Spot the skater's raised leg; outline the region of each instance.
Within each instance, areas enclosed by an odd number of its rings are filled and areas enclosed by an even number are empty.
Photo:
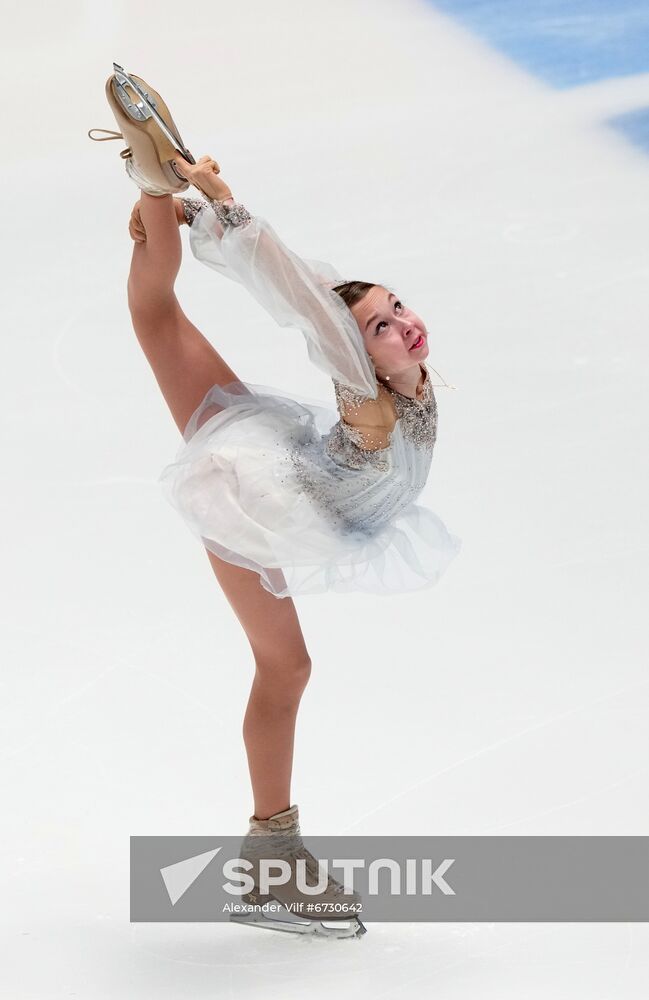
[[[128,285],[128,302],[135,333],[151,367],[175,422],[182,434],[190,417],[212,384],[224,385],[237,379],[234,372],[210,343],[190,321],[184,313],[174,292],[174,286],[182,258],[182,244],[172,195],[154,197],[143,192],[140,201],[140,213],[147,237],[144,243],[134,243]]]
[[[206,549],[213,571],[248,638],[254,658],[255,676],[244,720],[243,732],[253,790],[254,814],[262,820],[289,807],[295,723],[299,702],[310,675],[311,663],[292,598],[276,598],[261,586],[258,574],[225,561]],[[184,314],[173,290],[181,262],[182,246],[172,195],[156,197],[141,193],[140,213],[146,232],[146,243],[134,243],[128,286],[128,303],[135,332],[179,431],[183,432],[190,417],[212,385],[230,383],[238,378],[216,350]]]

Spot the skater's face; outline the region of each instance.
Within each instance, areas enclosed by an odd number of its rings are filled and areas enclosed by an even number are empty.
[[[428,334],[422,320],[394,293],[380,285],[375,285],[351,309],[361,331],[367,351],[374,363],[377,375],[396,374],[424,360],[428,355]]]

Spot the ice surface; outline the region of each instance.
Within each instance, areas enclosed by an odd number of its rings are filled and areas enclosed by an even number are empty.
[[[138,192],[123,172],[118,142],[90,143],[88,128],[116,128],[102,90],[114,59],[161,88],[194,155],[213,154],[240,200],[268,218],[295,251],[396,289],[426,321],[431,335],[430,361],[459,390],[438,389],[439,437],[426,497],[465,545],[440,587],[382,604],[378,619],[372,597],[313,596],[297,604],[314,667],[298,720],[293,786],[304,833],[645,834],[647,830],[647,521],[649,152],[646,135],[649,82],[646,5],[608,2],[421,3],[408,0],[195,4],[186,12],[162,0],[154,10],[119,3],[16,6],[3,21],[6,114],[3,191],[3,576],[0,723],[2,794],[2,997],[22,998],[349,997],[362,998],[626,998],[646,996],[649,951],[646,924],[373,924],[361,941],[313,944],[228,925],[131,925],[128,921],[129,835],[243,832],[252,808],[240,725],[253,673],[248,644],[201,551],[159,493],[156,476],[175,451],[179,437],[131,329],[125,293],[131,246],[126,223]],[[216,282],[188,256],[176,287],[184,309],[245,379],[289,389],[324,398],[331,386],[308,362],[299,335],[273,328],[245,291]],[[332,724],[346,739],[322,740]]]

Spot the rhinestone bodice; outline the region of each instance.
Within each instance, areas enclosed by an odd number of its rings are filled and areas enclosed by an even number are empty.
[[[415,399],[392,390],[398,418],[389,436],[389,446],[373,450],[363,447],[364,441],[358,429],[340,419],[322,439],[299,442],[292,452],[292,461],[303,491],[344,530],[372,531],[395,516],[417,498],[427,482],[437,430],[437,408],[428,369],[421,398]],[[337,401],[348,407],[360,398],[352,388],[335,383]]]
[[[397,423],[390,435],[390,442],[387,447],[371,450],[364,448],[364,438],[359,430],[341,418],[332,428],[326,444],[327,454],[337,463],[353,469],[364,469],[369,467],[386,472],[391,468],[390,460],[395,434],[399,434],[403,442],[414,448],[432,453],[437,436],[437,407],[428,369],[424,367],[426,376],[421,397],[416,399],[390,389],[397,414]],[[334,380],[334,387],[338,409],[357,406],[366,398],[353,389]]]

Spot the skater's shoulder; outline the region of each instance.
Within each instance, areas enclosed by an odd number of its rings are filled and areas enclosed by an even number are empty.
[[[334,380],[334,386],[338,411],[341,417],[346,423],[356,427],[384,428],[391,430],[396,422],[397,414],[392,394],[382,384],[378,383],[378,393],[375,398],[369,397],[344,384]]]
[[[383,449],[390,446],[390,436],[397,419],[397,414],[389,391],[379,384],[377,398],[372,398],[360,394],[355,390],[334,380],[337,406],[340,417],[340,430],[346,432],[346,436],[363,450],[368,451]]]

